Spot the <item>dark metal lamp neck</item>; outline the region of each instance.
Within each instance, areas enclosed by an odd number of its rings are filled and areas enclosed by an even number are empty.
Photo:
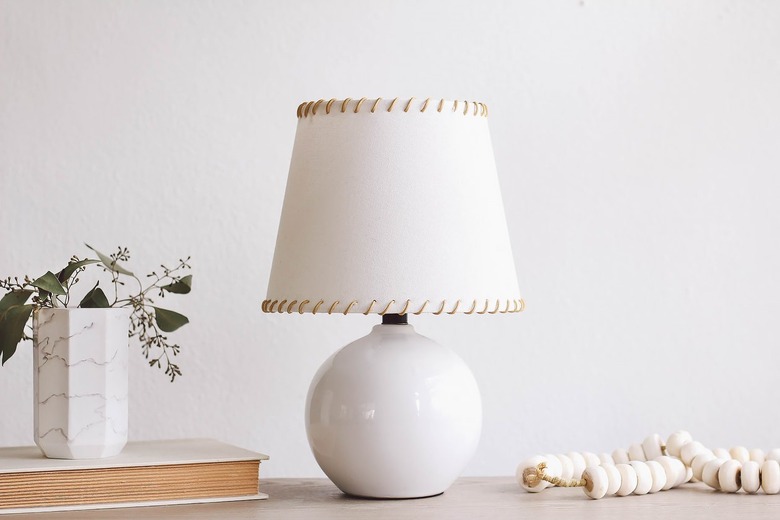
[[[404,325],[408,324],[407,314],[383,314],[382,317],[382,325]]]

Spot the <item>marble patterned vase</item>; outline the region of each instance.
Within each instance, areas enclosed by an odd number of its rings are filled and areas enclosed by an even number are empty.
[[[127,441],[128,423],[128,342],[129,310],[121,308],[84,309],[80,308],[46,308],[35,311],[33,326],[34,366],[34,440],[46,457],[66,459],[88,459],[109,457],[120,453]]]

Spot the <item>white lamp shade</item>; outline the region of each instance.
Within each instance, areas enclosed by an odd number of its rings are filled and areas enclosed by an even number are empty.
[[[353,99],[301,104],[298,124],[266,301],[262,305],[265,312],[394,313],[474,313],[519,312],[522,308],[487,122],[487,107],[480,103],[447,101]]]

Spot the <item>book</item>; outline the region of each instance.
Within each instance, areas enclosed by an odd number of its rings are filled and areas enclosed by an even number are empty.
[[[264,499],[268,496],[259,492],[259,464],[268,456],[209,439],[176,440],[129,442],[120,455],[106,459],[70,460],[45,458],[37,447],[18,447],[0,448],[0,514],[183,504]]]

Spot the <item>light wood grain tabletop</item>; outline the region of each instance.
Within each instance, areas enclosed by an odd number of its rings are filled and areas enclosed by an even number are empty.
[[[422,499],[398,500],[368,500],[344,496],[330,481],[323,479],[261,479],[260,490],[271,495],[268,500],[195,505],[170,506],[3,516],[2,518],[38,518],[48,520],[71,519],[129,519],[144,518],[167,519],[261,519],[288,520],[339,519],[483,519],[569,519],[573,518],[596,519],[719,519],[780,518],[780,495],[762,495],[728,494],[712,491],[701,483],[684,485],[680,488],[651,495],[606,498],[596,501],[587,499],[580,489],[549,489],[537,494],[523,492],[511,477],[489,477],[485,478],[461,478],[443,495]]]

